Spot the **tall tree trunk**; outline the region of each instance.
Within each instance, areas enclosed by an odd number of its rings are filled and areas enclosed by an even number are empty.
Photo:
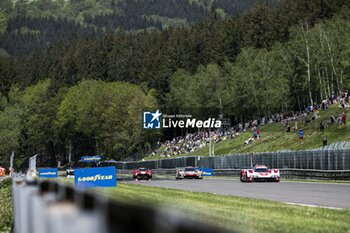
[[[328,54],[329,56],[332,69],[333,74],[335,79],[336,79],[337,91],[338,94],[341,89],[340,82],[338,77],[336,67],[335,69],[333,54],[330,44],[328,37],[324,34],[324,38],[325,38],[328,50]]]
[[[342,78],[343,74],[343,70],[341,68],[340,70],[340,88],[343,89],[343,79]],[[341,91],[343,90],[338,90]]]
[[[334,88],[334,75],[332,71],[331,76],[331,89],[332,95],[335,95]]]
[[[327,92],[327,84],[326,79],[324,73],[324,71],[322,70],[320,70],[321,77],[323,85],[323,92],[325,96],[325,98],[327,98],[331,95]]]
[[[298,56],[298,57],[305,65],[307,69],[307,76],[308,96],[310,103],[310,105],[313,105],[312,92],[311,85],[311,81],[310,58],[310,51],[308,37],[307,32],[308,34],[308,24],[306,23],[305,22],[306,28],[304,28],[304,22],[302,22],[301,26],[305,45],[306,53],[306,60]]]
[[[297,100],[299,111],[302,111],[300,101],[299,95],[297,93]]]
[[[320,88],[319,86],[321,100],[325,99],[323,97],[323,92],[322,88],[323,84],[322,86],[322,80],[320,72],[320,70],[315,64],[315,71],[317,71],[320,85]]]
[[[307,56],[307,69],[308,83],[309,85],[308,86],[309,98],[311,106],[313,106],[312,92],[311,89],[311,78],[310,61],[310,56],[309,45],[307,37],[306,32],[304,32],[305,36],[305,41]],[[306,30],[308,30],[308,25],[307,28]]]
[[[317,69],[319,80],[320,78],[320,88],[321,98],[323,101],[323,94],[325,98],[330,95],[329,91],[327,94],[327,90],[326,77],[324,74],[324,73],[323,69],[322,71],[320,65],[318,65],[318,69]],[[322,53],[320,54],[324,54],[325,52],[325,48],[323,40],[324,38],[323,34],[324,34],[322,26],[320,24],[319,29],[319,35],[320,45]],[[321,62],[318,63],[322,64]],[[322,88],[323,86],[323,90]]]
[[[70,165],[72,161],[72,159],[71,161],[72,157],[72,142],[70,138],[69,142],[68,155],[68,159]]]
[[[327,66],[326,65],[324,73],[325,79],[326,81],[327,79],[327,84],[328,94],[329,98],[332,94],[332,92],[330,86],[330,82],[328,72]]]

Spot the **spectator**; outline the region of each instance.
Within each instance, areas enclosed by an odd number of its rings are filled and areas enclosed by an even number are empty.
[[[240,132],[243,131],[243,124],[241,123],[239,123],[238,127]]]
[[[338,118],[338,123],[340,128],[342,126],[343,122],[343,120],[341,114]]]
[[[304,130],[300,129],[298,135],[299,135],[299,139],[302,140],[303,140],[303,131]]]
[[[313,114],[312,115],[312,120],[318,119],[319,118],[318,114],[318,110],[315,110]]]
[[[250,137],[252,138],[247,138],[249,139],[245,140],[244,144],[249,144],[249,143],[254,141],[253,137]]]
[[[346,119],[347,117],[345,112],[344,111],[341,118],[342,120],[342,126],[343,124],[345,128],[346,126]]]
[[[252,130],[252,135],[253,133],[252,137],[256,140],[258,139],[257,131],[255,125]]]
[[[320,131],[323,132],[324,130],[324,126],[322,122],[320,122]]]
[[[323,100],[321,104],[321,107],[324,111],[327,110],[327,100]]]
[[[286,132],[290,132],[291,130],[291,129],[290,125],[287,125],[287,129]]]

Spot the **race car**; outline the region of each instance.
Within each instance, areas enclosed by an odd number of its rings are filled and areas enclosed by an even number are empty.
[[[201,179],[203,178],[202,173],[202,171],[197,168],[191,167],[186,167],[184,168],[177,168],[176,171],[176,176],[175,174],[176,179],[192,178]]]
[[[141,168],[136,169],[132,170],[133,178],[133,179],[140,180],[148,180],[152,179],[152,170],[141,167]]]
[[[243,182],[263,181],[270,181],[279,182],[280,180],[280,171],[277,169],[270,169],[266,166],[262,165],[256,165],[254,168],[250,169],[242,169],[241,173],[240,174],[240,181]]]

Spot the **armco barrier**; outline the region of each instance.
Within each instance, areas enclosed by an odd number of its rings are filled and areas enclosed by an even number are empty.
[[[280,172],[282,180],[286,178],[299,179],[309,179],[330,180],[350,180],[350,170],[323,170],[301,169],[280,169]],[[175,173],[176,169],[153,169],[153,179],[175,179]],[[222,176],[235,178],[239,179],[241,169],[214,169],[214,177],[218,177]],[[132,180],[131,170],[126,170],[123,172],[120,171],[117,175],[121,180],[125,179],[126,180]]]
[[[75,233],[79,232],[84,233],[169,233],[211,233],[215,232],[219,233],[223,231],[214,227],[178,216],[158,209],[144,206],[140,206],[111,200],[94,192],[89,191],[77,190],[70,186],[52,181],[32,182],[27,182],[21,178],[14,178],[13,183],[14,227],[14,233]]]
[[[300,179],[310,179],[331,180],[349,180],[350,178],[350,170],[320,170],[294,169],[280,169],[281,179],[287,178]],[[217,176],[230,176],[238,178],[240,174],[241,169],[218,169],[214,170],[214,175]]]
[[[127,162],[118,162],[116,165],[118,169],[132,169],[140,167],[146,167],[152,169],[169,169],[179,167],[191,166],[212,168],[215,169],[237,169],[248,168],[256,164],[263,164],[269,167],[281,169],[295,169],[318,170],[350,170],[350,149],[329,149],[327,150],[315,150],[293,151],[268,152],[258,153],[250,153],[233,155],[211,156],[187,156],[175,158],[169,158],[149,161]]]
[[[280,169],[281,174],[282,178],[290,178],[297,179],[295,178],[306,179],[314,179],[337,180],[350,180],[350,170],[325,170],[303,169]],[[175,174],[176,168],[170,169],[153,169],[153,179],[164,179],[175,178]],[[239,177],[241,169],[214,169],[214,176],[225,176],[237,178]],[[124,170],[118,169],[117,176],[117,180],[132,180],[132,169]],[[63,176],[65,175],[65,172],[61,172],[60,175]]]
[[[350,180],[350,170],[344,170],[346,171],[340,170],[311,170],[291,169],[283,169],[281,170],[280,170],[282,179],[283,178],[297,178],[304,179],[311,178],[309,179],[329,180]]]

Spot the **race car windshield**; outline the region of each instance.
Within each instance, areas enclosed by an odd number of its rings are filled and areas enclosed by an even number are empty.
[[[255,168],[255,172],[268,172],[268,169],[266,168]]]
[[[138,170],[143,171],[147,171],[147,169],[145,168],[141,168]]]
[[[194,168],[185,168],[185,171],[194,171]]]

